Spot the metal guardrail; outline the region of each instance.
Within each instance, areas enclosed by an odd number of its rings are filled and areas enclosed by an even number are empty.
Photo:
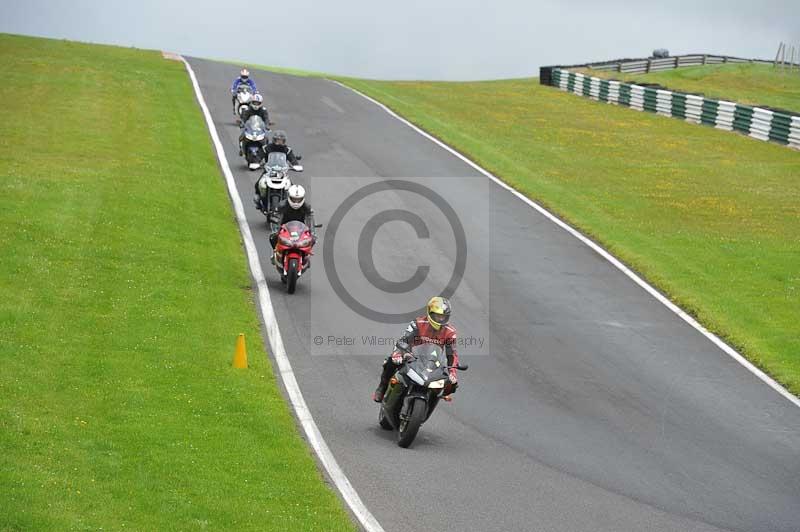
[[[645,73],[669,70],[682,67],[732,63],[774,63],[770,61],[757,59],[750,59],[728,56],[723,56],[704,54],[690,54],[663,58],[652,58],[633,60],[623,60],[597,64],[586,65],[587,68],[598,70],[613,71],[625,73]]]
[[[545,66],[540,68],[540,79],[545,76],[549,77],[549,71],[554,68],[565,69],[585,68],[602,71],[612,71],[616,72],[638,74],[669,70],[682,67],[732,63],[750,63],[771,64],[775,61],[760,59],[751,59],[732,56],[709,54],[687,54],[661,58],[628,58],[574,65]]]

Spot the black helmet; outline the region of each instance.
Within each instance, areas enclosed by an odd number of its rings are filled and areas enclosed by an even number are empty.
[[[276,130],[273,134],[272,140],[272,144],[286,146],[286,135],[285,131],[281,130]]]

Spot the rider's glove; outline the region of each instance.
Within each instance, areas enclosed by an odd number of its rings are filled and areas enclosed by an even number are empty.
[[[403,363],[403,359],[404,359],[403,353],[402,353],[398,351],[394,351],[391,356],[392,360],[392,361],[395,365],[399,365]]]
[[[456,369],[451,367],[449,375],[449,379],[452,384],[457,384],[458,380],[457,377]]]

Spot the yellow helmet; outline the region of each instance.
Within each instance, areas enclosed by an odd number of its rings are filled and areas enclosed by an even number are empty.
[[[429,324],[436,330],[438,330],[449,321],[451,313],[451,306],[449,301],[445,298],[437,296],[430,299],[427,305],[427,316]]]

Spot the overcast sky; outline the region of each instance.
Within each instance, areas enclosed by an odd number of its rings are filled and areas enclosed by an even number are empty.
[[[167,50],[195,56],[233,60],[373,78],[396,79],[488,79],[537,75],[539,65],[578,63],[622,57],[646,57],[654,48],[665,47],[672,53],[703,52],[772,59],[781,40],[800,44],[800,0],[677,0],[644,2],[575,0],[498,0],[492,3],[473,0],[442,0],[391,2],[376,0],[341,0],[334,2],[311,0],[225,2],[218,0],[0,0],[0,31]]]

